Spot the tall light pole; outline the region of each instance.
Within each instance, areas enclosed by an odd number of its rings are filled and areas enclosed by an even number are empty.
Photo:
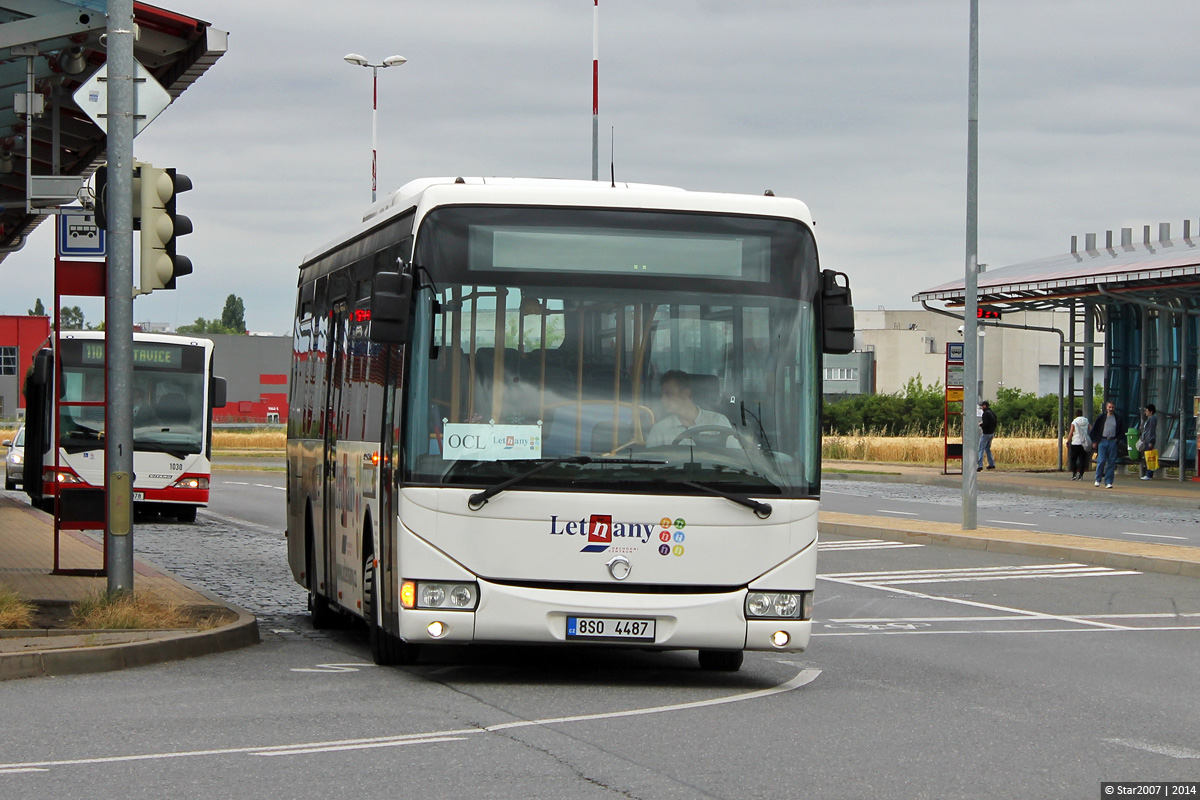
[[[964,363],[966,375],[976,373],[978,366],[977,314],[978,310],[978,204],[977,200],[978,122],[978,47],[979,11],[978,0],[970,0],[968,131],[968,149],[964,325]],[[978,381],[964,380],[963,421],[962,529],[967,530],[977,529],[977,489],[976,470],[971,468],[976,462],[981,434],[973,416],[980,400]]]
[[[372,69],[373,83],[372,138],[371,195],[372,204],[377,200],[377,145],[378,73],[379,69],[405,64],[407,59],[402,56],[394,55],[384,59],[381,64],[372,64],[364,57],[354,53],[344,56],[344,60],[351,64]]]

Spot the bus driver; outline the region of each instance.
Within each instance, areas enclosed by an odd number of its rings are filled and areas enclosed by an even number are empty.
[[[666,415],[652,427],[646,438],[646,446],[650,447],[673,444],[680,436],[690,429],[704,427],[720,427],[732,429],[732,425],[724,415],[698,407],[693,400],[690,374],[679,370],[671,370],[663,374],[661,381],[662,404]],[[727,446],[736,446],[736,440],[727,442]]]

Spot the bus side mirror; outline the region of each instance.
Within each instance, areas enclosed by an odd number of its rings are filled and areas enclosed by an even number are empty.
[[[47,349],[39,350],[33,360],[30,380],[36,385],[42,387],[48,387],[52,381],[53,373],[53,356],[51,351]]]
[[[821,274],[822,284],[821,294],[823,327],[822,334],[823,353],[831,354],[847,354],[854,350],[854,314],[848,276],[844,273],[824,269]]]
[[[216,376],[211,376],[210,396],[213,408],[222,408],[226,406],[227,400],[227,383],[225,378]]]
[[[410,319],[410,313],[413,279],[411,274],[395,272],[380,272],[375,274],[371,300],[371,318],[370,337],[372,341],[384,344],[396,344],[404,342],[407,338]]]

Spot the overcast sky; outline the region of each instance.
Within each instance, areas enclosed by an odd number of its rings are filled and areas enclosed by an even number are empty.
[[[134,320],[183,324],[219,316],[229,293],[243,298],[250,330],[288,333],[299,260],[358,221],[370,198],[371,72],[341,60],[352,51],[376,61],[400,53],[409,63],[379,73],[379,195],[413,178],[434,175],[591,177],[591,0],[343,0],[332,4],[297,0],[160,0],[159,4],[229,31],[229,52],[135,140],[135,158],[188,173],[196,187],[178,201],[196,229],[178,245],[196,267],[177,289],[135,300]],[[822,266],[848,272],[858,308],[912,308],[911,295],[963,275],[965,245],[968,0],[600,0],[600,114],[602,175],[607,176],[613,129],[617,180],[756,194],[768,189],[805,200],[815,216]],[[1070,235],[1132,227],[1169,221],[1178,236],[1184,219],[1200,214],[1193,181],[1200,172],[1200,4],[1193,0],[981,0],[979,260],[995,268],[1068,251]],[[1,264],[0,314],[20,314],[52,295],[53,232],[48,224]],[[102,318],[102,304],[81,302],[90,322]]]

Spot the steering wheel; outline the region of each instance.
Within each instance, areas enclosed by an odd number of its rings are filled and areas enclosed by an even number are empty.
[[[727,439],[735,435],[735,431],[728,426],[707,424],[695,426],[682,432],[673,440],[672,445],[678,445],[686,439],[691,439],[695,442],[696,446],[714,448],[724,447]]]

